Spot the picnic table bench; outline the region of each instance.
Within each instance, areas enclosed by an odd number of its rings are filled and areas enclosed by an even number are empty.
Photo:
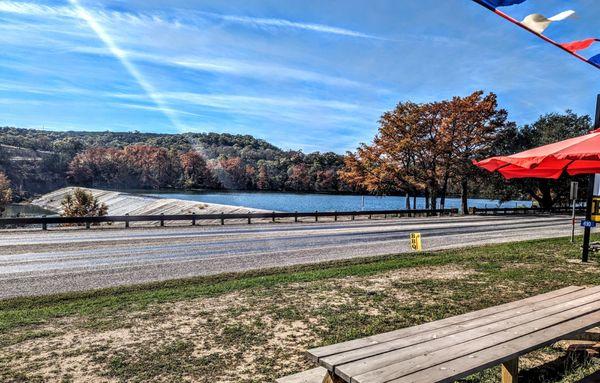
[[[516,383],[518,378],[518,360],[519,356],[600,325],[600,286],[587,288],[573,286],[518,301],[428,323],[346,342],[308,350],[308,356],[322,367],[276,380],[280,383],[319,383],[323,382],[338,383],[413,383],[452,382],[496,365],[502,365],[502,382],[507,383]]]

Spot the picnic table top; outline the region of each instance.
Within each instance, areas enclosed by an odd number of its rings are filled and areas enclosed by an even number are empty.
[[[451,382],[482,370],[513,359],[519,356],[600,324],[600,286],[588,288],[573,286],[548,293],[486,309],[373,336],[309,350],[308,354],[311,358],[346,382],[359,383]]]

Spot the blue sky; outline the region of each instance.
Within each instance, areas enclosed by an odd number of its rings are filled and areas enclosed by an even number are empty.
[[[569,110],[592,114],[600,72],[508,23],[469,0],[339,0],[335,1],[283,0],[171,1],[147,0],[87,0],[23,2],[0,0],[0,125],[57,130],[177,132],[222,132],[251,134],[284,148],[344,152],[372,139],[380,115],[400,101],[423,102],[464,95],[478,89],[495,92],[512,120],[522,124],[534,121],[542,113]],[[580,17],[552,24],[545,34],[562,42],[594,37],[600,16],[598,0],[530,0],[521,5],[502,9],[520,19],[533,12],[550,16],[567,9],[575,9]],[[600,44],[582,53],[587,57],[600,53]]]

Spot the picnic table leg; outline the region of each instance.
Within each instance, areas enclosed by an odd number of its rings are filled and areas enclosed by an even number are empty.
[[[518,383],[518,358],[517,358],[504,362],[501,366],[502,379],[502,383]]]
[[[329,371],[328,371],[325,376],[322,383],[345,383],[342,379],[336,376]]]

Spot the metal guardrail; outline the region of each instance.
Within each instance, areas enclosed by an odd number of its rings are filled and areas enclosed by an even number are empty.
[[[350,216],[353,221],[358,216],[366,216],[370,218],[377,215],[386,217],[391,216],[413,216],[454,215],[458,214],[459,209],[439,209],[435,210],[421,209],[419,210],[383,210],[340,212],[278,212],[264,213],[202,214],[174,215],[151,215],[131,216],[127,215],[119,216],[84,217],[62,217],[58,216],[42,217],[0,218],[0,226],[18,226],[41,225],[43,230],[47,230],[48,225],[73,225],[84,224],[89,229],[92,224],[123,222],[127,228],[131,222],[159,222],[160,226],[164,226],[166,221],[190,221],[192,225],[196,225],[198,221],[207,220],[218,220],[222,226],[226,220],[237,219],[245,219],[250,225],[253,219],[271,219],[274,223],[277,218],[294,218],[295,223],[300,218],[313,217],[316,223],[322,217],[333,217],[335,222],[339,217]]]
[[[486,215],[497,215],[501,214],[506,215],[548,214],[559,214],[572,215],[572,207],[557,207],[548,209],[538,208],[527,208],[523,207],[521,208],[472,208],[473,214]],[[576,213],[580,214],[585,212],[585,207],[576,207]]]

